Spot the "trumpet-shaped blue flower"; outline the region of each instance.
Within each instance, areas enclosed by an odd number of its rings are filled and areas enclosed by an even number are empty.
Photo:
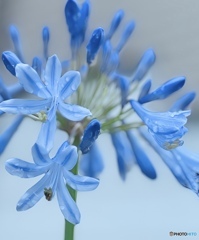
[[[77,148],[68,144],[68,142],[64,142],[57,152],[55,156],[51,159],[45,150],[36,144],[32,148],[32,154],[34,163],[30,163],[17,158],[13,158],[8,160],[5,165],[7,171],[11,174],[19,177],[26,178],[30,178],[38,176],[44,174],[42,178],[22,196],[17,205],[17,210],[20,211],[26,210],[32,207],[44,196],[49,201],[53,198],[56,192],[60,209],[64,215],[65,219],[74,224],[80,223],[80,213],[78,208],[76,204],[70,195],[66,186],[67,185],[74,189],[78,191],[86,191],[93,190],[99,185],[99,180],[89,177],[76,175],[72,174],[70,170],[76,165],[78,156],[77,152]]]
[[[164,162],[166,164],[173,174],[178,182],[183,186],[192,190],[198,195],[199,195],[199,155],[188,150],[183,147],[171,150],[172,151],[167,151],[160,147],[148,133],[145,128],[141,128],[140,131],[141,134],[153,148],[160,156]]]
[[[152,112],[148,111],[141,106],[137,101],[133,100],[130,101],[132,107],[138,115],[146,125],[148,127],[149,131],[160,146],[165,149],[168,150],[175,148],[182,145],[183,143],[182,139],[181,138],[187,131],[187,129],[183,126],[187,123],[187,119],[186,117],[190,115],[190,111],[189,110],[185,111],[175,112]]]
[[[59,60],[56,55],[51,56],[47,62],[44,76],[44,80],[42,81],[36,71],[28,65],[20,63],[15,67],[16,75],[19,80],[25,91],[35,95],[42,99],[35,100],[19,99],[11,99],[0,103],[0,109],[5,112],[14,113],[27,114],[25,115],[41,113],[43,118],[44,122],[38,138],[38,143],[48,150],[50,150],[52,146],[54,134],[56,127],[56,112],[57,110],[66,118],[72,121],[79,121],[91,114],[89,110],[77,105],[73,105],[65,103],[65,100],[75,92],[79,86],[81,81],[79,72],[75,71],[70,71],[66,73],[61,77],[61,64]]]

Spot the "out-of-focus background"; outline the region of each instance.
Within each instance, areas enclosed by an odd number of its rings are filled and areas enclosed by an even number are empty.
[[[179,185],[170,172],[155,154],[152,159],[158,173],[158,179],[152,182],[144,177],[136,166],[128,176],[126,182],[120,180],[117,169],[114,150],[111,146],[109,136],[100,136],[100,144],[106,163],[106,168],[101,177],[101,182],[99,188],[91,193],[78,193],[78,205],[82,214],[82,220],[76,229],[76,240],[127,239],[137,239],[141,240],[150,239],[156,240],[163,239],[170,239],[169,232],[196,232],[199,236],[199,199],[195,194]],[[94,28],[100,26],[107,29],[114,13],[119,9],[123,9],[126,14],[123,25],[133,18],[136,22],[136,30],[121,54],[121,70],[128,74],[132,72],[144,51],[149,48],[153,48],[157,56],[157,60],[150,72],[150,76],[153,80],[154,88],[165,81],[176,76],[186,76],[187,80],[185,87],[180,91],[179,96],[189,90],[199,91],[199,2],[195,0],[153,0],[149,1],[145,0],[134,1],[104,0],[99,1],[93,0],[88,33]],[[20,213],[16,212],[15,207],[18,200],[25,191],[35,183],[36,179],[29,179],[25,180],[10,176],[4,169],[5,160],[12,157],[16,157],[31,161],[30,148],[36,140],[39,124],[26,119],[1,157],[0,168],[0,190],[1,194],[0,211],[0,220],[1,224],[0,239],[5,240],[17,239],[24,240],[42,239],[55,240],[63,240],[63,230],[64,224],[62,215],[55,199],[50,203],[43,199],[33,208],[28,211]],[[65,22],[64,13],[65,0],[54,1],[50,0],[28,0],[1,0],[0,5],[0,52],[13,48],[9,39],[8,28],[10,24],[16,25],[19,29],[22,40],[25,58],[30,64],[34,55],[41,55],[42,50],[41,39],[41,29],[46,25],[50,27],[51,31],[50,54],[56,53],[62,60],[70,56],[69,43],[69,36]],[[199,97],[192,105],[193,113],[188,124],[190,130],[185,139],[185,144],[194,151],[198,151],[198,139]],[[1,76],[10,81],[15,79],[7,73],[1,63]],[[64,136],[60,131],[57,136],[55,149],[64,140]],[[4,118],[1,124],[1,130],[8,118]],[[167,105],[161,104],[157,107],[166,109]],[[168,107],[172,100],[172,96],[168,101]]]

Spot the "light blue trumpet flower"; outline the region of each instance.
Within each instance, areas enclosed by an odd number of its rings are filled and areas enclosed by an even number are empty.
[[[16,114],[17,113],[28,115],[33,114],[40,114],[44,123],[42,124],[42,128],[39,135],[38,139],[38,143],[40,144],[49,151],[52,148],[54,135],[56,127],[56,112],[57,110],[66,118],[72,121],[79,121],[88,116],[92,113],[87,109],[80,106],[65,103],[65,100],[69,97],[76,91],[79,86],[81,81],[79,72],[75,71],[70,71],[61,76],[61,70],[62,72],[61,64],[57,56],[54,55],[48,59],[45,70],[43,82],[40,78],[37,72],[33,68],[26,64],[21,63],[17,65],[15,69],[17,78],[18,78],[21,85],[23,86],[24,90],[39,97],[40,98],[35,100],[19,99],[11,99],[0,103],[0,110],[5,112],[12,113]]]
[[[13,158],[8,160],[5,165],[6,170],[11,174],[23,178],[30,178],[38,176],[44,174],[44,176],[32,187],[23,195],[17,204],[17,210],[22,211],[27,210],[34,206],[43,196],[49,201],[53,198],[56,192],[60,209],[62,212],[66,220],[67,220],[73,224],[76,224],[80,222],[80,213],[78,208],[76,204],[70,195],[66,185],[78,191],[87,191],[94,190],[98,186],[99,182],[97,179],[85,176],[75,175],[70,171],[76,164],[78,159],[77,148],[71,145],[70,146],[68,142],[64,142],[57,152],[55,156],[51,159],[46,151],[38,145],[36,143],[32,148],[32,156],[35,163],[30,163],[17,158]]]

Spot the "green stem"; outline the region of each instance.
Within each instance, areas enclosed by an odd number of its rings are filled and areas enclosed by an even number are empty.
[[[72,224],[66,220],[65,221],[65,229],[64,240],[74,240],[74,228],[76,226]],[[74,201],[76,202],[77,196],[77,191],[68,186],[67,187],[69,192]],[[78,160],[77,163],[71,171],[73,174],[77,175],[78,173]],[[78,146],[79,146],[80,141],[79,137],[76,137],[74,141],[73,145]]]

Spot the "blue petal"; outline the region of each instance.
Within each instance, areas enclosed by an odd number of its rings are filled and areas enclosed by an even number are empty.
[[[155,179],[157,176],[156,172],[151,162],[146,153],[142,147],[139,142],[136,138],[133,132],[134,131],[127,131],[127,136],[129,139],[134,153],[138,164],[142,172],[148,177],[152,179]]]
[[[51,102],[51,99],[41,100],[36,100],[18,99],[9,99],[11,100],[4,101],[0,103],[0,110],[1,110],[8,113],[32,114],[37,113],[41,111],[47,111],[50,106]]]
[[[62,176],[60,177],[60,181],[58,185],[57,192],[57,197],[60,209],[62,212],[65,218],[65,219],[73,224],[78,224],[80,221],[80,213],[78,208],[75,202],[70,195],[63,181]]]
[[[184,95],[175,102],[170,109],[171,112],[179,111],[181,110],[185,110],[189,105],[195,98],[196,94],[195,92],[190,92]]]
[[[124,11],[122,10],[120,10],[116,12],[112,20],[111,25],[106,37],[107,39],[111,39],[113,35],[117,29],[121,22],[124,16]]]
[[[54,141],[54,138],[56,130],[57,123],[56,120],[56,112],[54,108],[50,110],[48,114],[48,119],[42,124],[41,129],[38,136],[37,141],[36,143],[48,152],[52,149]]]
[[[139,101],[141,104],[152,101],[161,99],[165,99],[166,98],[170,95],[184,86],[185,81],[185,77],[178,77],[174,78],[161,85],[161,86],[152,92],[144,96],[143,98],[139,99]]]
[[[72,105],[63,103],[61,100],[59,102],[58,109],[63,116],[68,119],[72,121],[80,121],[84,119],[85,117],[90,116],[92,115],[90,111],[87,109],[83,107],[76,105]]]
[[[87,176],[96,178],[102,172],[104,168],[104,164],[102,155],[100,150],[95,142],[91,147],[90,151],[88,153],[81,156],[80,165],[80,169],[83,174]]]
[[[27,210],[35,205],[44,195],[44,189],[48,183],[49,181],[50,176],[49,174],[45,174],[43,178],[40,180],[27,191],[26,192],[21,198],[17,204],[17,208],[16,206],[17,211],[22,211]]]
[[[14,158],[13,158],[6,161],[5,166],[6,170],[12,175],[14,175],[23,178],[30,178],[38,176],[48,171],[49,167],[50,166],[43,166],[41,167],[36,165],[32,163],[27,162],[20,159]]]
[[[64,168],[64,177],[66,179],[66,183],[72,188],[78,191],[89,191],[93,190],[97,188],[99,184],[99,180],[91,177],[75,175],[68,171],[67,170],[66,172]]]
[[[62,165],[66,170],[70,170],[74,167],[77,162],[78,158],[77,149],[75,146],[71,145],[70,146],[68,142],[64,142],[61,146],[57,152],[55,158],[54,156],[53,161]]]
[[[152,49],[148,49],[143,55],[137,67],[133,76],[132,81],[137,81],[135,80],[139,81],[142,80],[145,75],[153,64],[154,64],[156,57],[154,51]]]
[[[92,119],[86,127],[84,131],[82,139],[80,143],[79,147],[82,152],[82,154],[84,154],[89,152],[90,148],[98,137],[100,133],[100,129],[101,127],[100,122],[96,119]]]
[[[63,75],[59,81],[59,87],[58,92],[59,90],[60,95],[59,95],[62,100],[64,100],[70,96],[76,91],[79,86],[81,82],[81,77],[79,72],[75,71],[69,71]]]
[[[33,145],[32,150],[32,156],[35,163],[35,164],[40,166],[45,165],[51,162],[51,160],[48,154],[48,151],[36,143],[36,144]]]
[[[44,84],[35,70],[31,67],[29,65],[20,63],[19,65],[18,63],[15,69],[16,73],[16,76],[19,80],[25,90],[26,91],[39,97],[43,98],[47,98],[51,97],[51,96],[47,89],[45,84]]]
[[[7,69],[12,75],[16,76],[16,73],[15,68],[17,64],[21,63],[21,62],[17,56],[13,53],[9,51],[6,51],[2,53],[2,60],[4,64]]]
[[[16,132],[24,117],[22,115],[18,115],[20,116],[17,116],[7,129],[0,135],[0,144],[1,142],[0,149],[0,154],[2,153],[10,140],[14,134]]]
[[[57,56],[55,55],[54,55],[50,57],[47,62],[46,65],[44,77],[45,84],[50,93],[54,96],[57,90],[57,86],[61,76],[62,67],[60,62]]]

